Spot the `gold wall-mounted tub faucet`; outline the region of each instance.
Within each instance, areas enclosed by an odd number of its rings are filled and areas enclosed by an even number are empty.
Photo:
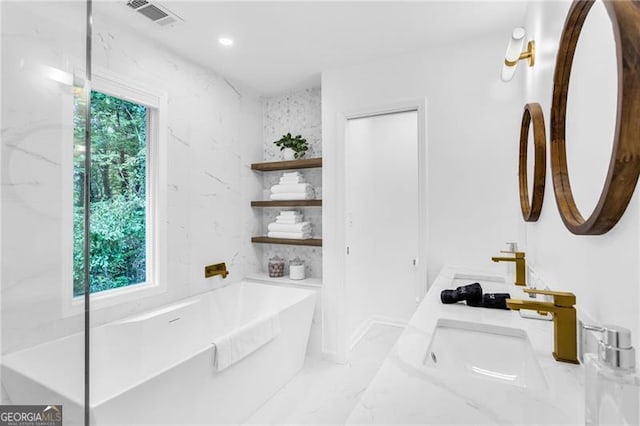
[[[579,364],[577,357],[577,328],[576,311],[574,306],[576,303],[576,297],[573,293],[531,289],[523,289],[525,293],[548,295],[553,297],[553,303],[533,300],[506,299],[506,306],[512,310],[523,310],[523,309],[549,313],[553,315],[554,333],[554,347],[553,356],[557,361],[570,363]]]
[[[221,263],[205,266],[205,278],[208,278],[217,275],[221,275],[223,279],[227,277],[229,273],[226,266],[225,262]]]
[[[518,286],[526,286],[526,267],[525,252],[513,252],[513,256],[508,257],[504,256],[504,257],[495,256],[490,259],[494,262],[515,262],[516,266],[516,275],[514,284]],[[511,253],[509,252],[502,252],[505,253]]]

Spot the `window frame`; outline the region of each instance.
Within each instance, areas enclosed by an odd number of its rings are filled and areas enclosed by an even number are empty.
[[[146,227],[146,278],[144,282],[90,294],[91,310],[95,310],[167,292],[166,269],[166,174],[167,162],[166,123],[168,99],[166,92],[151,88],[106,70],[97,68],[92,71],[91,90],[96,91],[147,107],[148,128],[147,132]],[[78,314],[84,311],[84,295],[73,296],[73,156],[73,145],[70,149],[63,164],[63,172],[69,177],[64,181],[65,193],[63,204],[65,210],[63,214],[66,224],[63,228],[63,246],[64,267],[62,285],[62,313],[64,317]]]

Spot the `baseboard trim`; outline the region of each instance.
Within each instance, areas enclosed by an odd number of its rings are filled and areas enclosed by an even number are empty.
[[[405,328],[408,323],[406,320],[390,317],[374,315],[364,320],[352,335],[350,340],[349,349],[350,353],[353,349],[374,325],[384,325],[396,327],[401,328]]]

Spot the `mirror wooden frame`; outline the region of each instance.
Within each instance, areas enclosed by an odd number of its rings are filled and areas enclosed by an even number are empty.
[[[551,116],[551,165],[554,191],[557,205],[565,226],[573,233],[579,235],[601,235],[612,229],[622,216],[633,194],[640,172],[640,2],[604,0],[605,7],[611,20],[616,44],[618,83],[617,114],[613,147],[606,179],[598,202],[592,214],[585,220],[578,210],[572,194],[567,165],[565,131],[567,99],[570,75],[573,59],[581,30],[594,0],[574,0],[570,8],[562,33],[555,69]]]
[[[534,222],[538,220],[542,208],[544,196],[546,176],[546,136],[543,111],[540,103],[530,103],[525,105],[522,118],[520,135],[519,154],[519,166],[518,170],[519,182],[520,204],[524,221],[529,222]],[[530,124],[533,123],[534,165],[532,193],[531,202],[529,197],[528,174],[528,143]]]

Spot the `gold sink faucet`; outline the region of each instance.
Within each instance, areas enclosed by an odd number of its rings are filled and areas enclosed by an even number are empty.
[[[577,330],[576,311],[574,306],[576,303],[576,297],[573,293],[544,290],[530,289],[523,289],[523,291],[529,294],[539,294],[553,296],[553,303],[533,300],[506,299],[506,306],[512,310],[519,310],[523,309],[549,313],[553,315],[554,333],[554,347],[553,356],[557,361],[570,363],[579,364],[577,357]]]
[[[490,259],[494,262],[516,262],[516,272],[515,285],[520,286],[526,286],[526,269],[525,252],[513,252],[513,257],[503,257],[495,256]],[[512,253],[510,252],[503,252],[501,253]]]

